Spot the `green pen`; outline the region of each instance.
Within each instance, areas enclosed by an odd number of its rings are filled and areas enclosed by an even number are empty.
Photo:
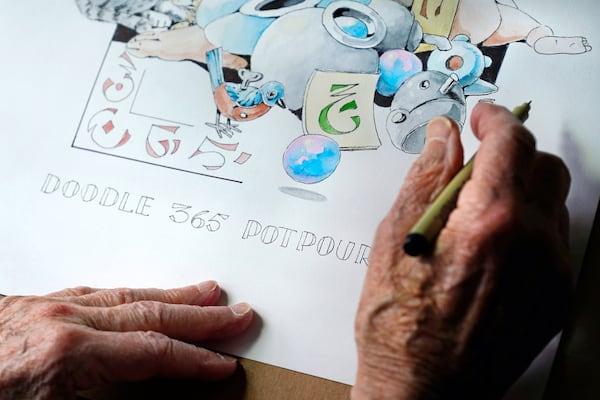
[[[432,251],[436,238],[444,226],[450,214],[455,207],[458,196],[463,186],[471,176],[475,155],[470,159],[446,186],[413,227],[407,236],[403,246],[405,253],[411,256],[417,256],[424,255]],[[531,101],[519,106],[513,109],[513,113],[521,122],[525,122],[528,117],[531,106]]]

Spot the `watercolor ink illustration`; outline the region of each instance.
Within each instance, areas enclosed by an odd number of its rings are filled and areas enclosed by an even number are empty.
[[[526,45],[541,56],[575,55],[593,51],[585,36],[559,36],[560,27],[550,27],[519,8],[519,1],[495,0],[175,0],[167,1],[75,0],[80,11],[86,18],[117,24],[74,141],[73,147],[233,182],[245,182],[244,169],[263,151],[278,151],[282,163],[271,168],[283,168],[292,183],[311,186],[332,177],[341,162],[353,162],[343,153],[361,151],[375,151],[391,143],[399,153],[418,154],[423,150],[425,129],[431,119],[444,114],[464,126],[469,95],[484,98],[503,89],[495,84],[509,45]],[[282,115],[292,116],[294,134],[286,148],[276,149],[253,142],[252,132],[256,124]],[[375,110],[384,110],[385,120],[377,121]]]

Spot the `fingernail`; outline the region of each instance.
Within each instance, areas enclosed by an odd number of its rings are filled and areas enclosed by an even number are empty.
[[[426,136],[426,142],[436,141],[440,141],[446,143],[449,136],[451,132],[453,127],[452,122],[448,117],[442,116],[438,116],[431,120],[429,123]]]
[[[213,291],[217,288],[218,284],[216,281],[210,280],[201,283],[197,285],[198,290],[201,292],[209,292]]]
[[[237,358],[221,354],[222,353],[214,353],[218,356],[223,360],[230,363],[237,363]]]
[[[246,314],[251,310],[251,306],[247,303],[240,303],[230,306],[230,308],[235,315],[238,316],[242,316]]]

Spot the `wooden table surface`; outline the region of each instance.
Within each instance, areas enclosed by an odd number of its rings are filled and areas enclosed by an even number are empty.
[[[223,382],[207,383],[192,381],[164,380],[153,380],[135,383],[112,385],[81,393],[81,397],[92,400],[108,400],[167,399],[171,400],[184,399],[223,400],[343,400],[349,399],[350,386],[303,374],[246,359],[241,359],[240,367],[233,377]]]

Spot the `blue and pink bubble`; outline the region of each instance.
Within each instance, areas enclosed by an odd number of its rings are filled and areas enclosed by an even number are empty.
[[[381,55],[379,63],[380,75],[377,85],[377,92],[384,96],[391,96],[395,94],[403,83],[409,78],[423,71],[423,65],[420,59],[414,54],[408,51],[399,49],[387,51]]]
[[[312,184],[320,182],[326,179],[336,170],[341,158],[341,154],[339,146],[334,140],[325,136],[309,134],[298,137],[289,145],[284,153],[283,160],[283,165],[286,172],[291,178],[298,182],[306,184]]]

